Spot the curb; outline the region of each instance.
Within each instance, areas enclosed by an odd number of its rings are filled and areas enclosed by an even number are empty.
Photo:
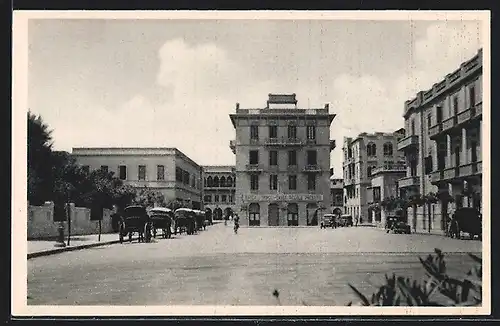
[[[27,254],[27,258],[28,260],[34,258],[51,255],[64,252],[67,252],[79,250],[95,247],[107,245],[120,243],[120,241],[118,240],[114,240],[112,241],[100,242],[83,245],[66,247],[48,250],[30,253]],[[132,241],[137,240],[137,238],[133,238]]]

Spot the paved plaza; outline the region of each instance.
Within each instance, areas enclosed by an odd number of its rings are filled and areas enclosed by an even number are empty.
[[[472,264],[466,252],[481,253],[481,241],[449,239],[441,236],[416,234],[408,235],[386,234],[383,230],[367,227],[359,227],[322,230],[318,228],[241,228],[236,236],[231,225],[216,224],[194,236],[179,235],[171,239],[157,239],[152,243],[136,243],[116,244],[32,259],[28,260],[28,305],[276,305],[342,305],[355,298],[346,283],[352,283],[365,293],[370,294],[381,281],[385,273],[410,276],[420,279],[424,274],[418,259],[438,248],[445,252],[450,274],[459,275]],[[275,288],[280,291],[280,303],[271,295]]]

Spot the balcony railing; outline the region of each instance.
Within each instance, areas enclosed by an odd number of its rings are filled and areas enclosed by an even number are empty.
[[[390,165],[385,165],[374,168],[371,173],[374,174],[382,172],[402,172],[406,171],[406,166],[402,164],[394,164]]]
[[[255,172],[261,172],[263,171],[263,167],[259,164],[247,164],[246,167],[246,171]]]
[[[346,178],[344,181],[344,185],[351,185],[355,184],[355,178],[353,177],[351,178]]]
[[[480,103],[464,111],[459,113],[457,117],[457,124],[460,125],[471,121],[481,116],[482,114],[482,103]]]
[[[301,146],[305,145],[305,141],[301,139],[295,138],[290,138],[282,137],[280,138],[269,138],[265,140],[265,145],[270,146]]]
[[[306,144],[310,145],[314,145],[317,144],[317,140],[315,138],[313,139],[308,139],[310,138],[306,139]]]
[[[460,177],[468,177],[470,176],[482,174],[482,161],[477,161],[479,162],[475,162],[460,166],[459,169],[459,173]]]
[[[398,180],[398,184],[399,188],[416,187],[418,187],[420,184],[420,178],[417,176],[410,176]]]
[[[320,166],[316,164],[308,164],[310,165],[305,165],[303,171],[306,172],[320,172],[321,170]]]
[[[436,125],[431,127],[428,132],[431,139],[434,139],[440,134],[450,130],[456,126],[457,124],[457,116],[455,115],[451,117]]]
[[[397,148],[399,152],[400,151],[412,147],[418,147],[418,136],[416,135],[411,135],[407,137],[398,142]]]
[[[460,172],[459,167],[450,167],[452,168],[448,168],[441,170],[433,171],[431,174],[431,183],[435,184],[436,183],[447,181],[451,180],[460,176]]]

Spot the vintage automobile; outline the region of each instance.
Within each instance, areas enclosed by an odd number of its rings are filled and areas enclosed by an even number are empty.
[[[333,214],[324,214],[321,220],[320,229],[327,228],[327,227],[336,228],[336,216]]]
[[[175,221],[174,234],[177,234],[178,230],[181,235],[184,232],[189,235],[195,234],[196,230],[196,218],[194,210],[187,208],[178,208],[175,212]]]
[[[161,229],[163,238],[167,239],[171,238],[171,230],[172,222],[174,217],[174,213],[171,209],[162,207],[153,208],[148,212],[149,218],[152,224],[153,236],[156,239],[157,229]]]
[[[451,238],[455,238],[460,239],[463,232],[468,233],[470,238],[472,239],[476,236],[480,239],[482,235],[482,215],[476,208],[468,207],[463,207],[456,210],[452,216],[449,225],[448,234]]]
[[[350,215],[345,214],[338,217],[337,218],[337,226],[342,227],[348,227],[353,226],[353,219],[351,215]]]
[[[149,242],[151,239],[151,234],[152,224],[146,211],[145,207],[138,205],[133,205],[125,208],[123,212],[122,218],[119,224],[119,237],[120,243],[123,243],[124,236],[128,235],[130,243],[132,240],[133,233],[137,232],[139,237],[138,240],[140,242]]]
[[[409,234],[411,233],[411,229],[409,225],[404,221],[401,214],[397,214],[395,215],[391,215],[387,216],[385,228],[387,233],[391,232],[395,234]]]

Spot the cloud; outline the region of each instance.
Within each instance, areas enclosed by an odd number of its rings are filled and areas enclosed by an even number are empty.
[[[419,90],[426,89],[459,66],[461,62],[473,56],[481,44],[480,31],[475,22],[441,23],[430,26],[424,36],[413,41],[413,51],[407,55],[407,67],[403,71],[389,70],[387,76],[341,74],[331,76],[328,67],[321,66],[321,75],[308,74],[308,66],[292,66],[289,70],[297,71],[296,78],[282,78],[278,69],[271,78],[263,80],[254,73],[256,69],[250,56],[240,57],[215,43],[188,44],[184,39],[168,40],[157,51],[159,63],[153,85],[147,85],[133,93],[123,95],[124,104],[113,107],[104,107],[104,103],[92,103],[71,93],[63,93],[58,96],[59,109],[43,115],[54,130],[57,147],[66,149],[79,146],[155,146],[176,147],[201,164],[230,164],[234,162],[234,155],[229,148],[229,140],[234,139],[234,130],[228,115],[234,112],[236,101],[244,108],[262,107],[266,104],[267,94],[273,92],[296,93],[300,107],[320,107],[330,101],[330,112],[337,114],[331,126],[331,137],[337,141],[337,147],[332,153],[332,165],[337,176],[341,176],[342,142],[344,136],[355,136],[361,132],[393,131],[403,126],[402,116],[404,101],[414,97]],[[63,110],[67,106],[73,110]]]

